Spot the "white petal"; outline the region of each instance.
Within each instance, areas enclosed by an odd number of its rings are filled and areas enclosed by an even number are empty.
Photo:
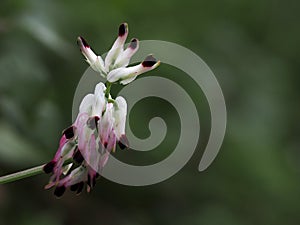
[[[92,94],[87,94],[83,99],[80,105],[79,110],[79,114],[86,113],[89,115],[92,113],[92,107],[94,103],[94,95]]]
[[[103,110],[104,112],[106,101],[105,96],[105,92],[106,88],[104,84],[102,83],[100,83],[96,85],[95,90],[94,98],[93,111],[92,116],[98,116],[100,118],[102,115]]]
[[[139,47],[139,42],[136,38],[132,39],[126,50],[120,53],[115,62],[114,67],[115,68],[124,67],[128,65],[132,56],[135,54]]]
[[[139,71],[141,71],[143,68],[141,64],[135,66],[124,68],[119,68],[115,69],[108,73],[107,78],[108,81],[112,83],[121,80],[126,79],[130,77],[137,76]]]
[[[118,68],[111,71],[107,76],[107,80],[110,82],[122,81],[121,82],[121,84],[127,84],[134,80],[136,77],[137,76],[148,71],[155,69],[160,63],[160,61],[158,61],[151,55],[150,55],[145,58],[145,60],[140,64],[135,66],[124,68]]]
[[[120,96],[115,99],[114,108],[114,116],[115,120],[114,127],[117,138],[119,140],[121,136],[125,134],[126,117],[127,113],[127,105],[126,100],[122,97]]]
[[[100,73],[104,78],[106,74],[106,70],[105,68],[103,58],[102,60],[101,56],[97,56],[97,57],[94,63],[92,64],[90,64],[93,70],[95,70],[95,71]]]
[[[130,83],[134,80],[136,79],[137,75],[131,77],[120,81],[120,84],[125,85],[129,84]]]
[[[95,95],[98,95],[100,93],[104,93],[106,89],[105,84],[101,82],[99,83],[95,86],[95,92],[94,90]]]

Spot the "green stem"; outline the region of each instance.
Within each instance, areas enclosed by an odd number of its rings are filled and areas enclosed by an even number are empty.
[[[105,96],[108,100],[110,92],[112,84],[113,83],[111,83],[107,81],[106,83],[106,87]]]
[[[15,181],[29,177],[44,173],[43,172],[43,169],[44,165],[40,165],[26,170],[21,171],[11,174],[3,176],[0,177],[0,184],[3,184]]]
[[[29,177],[37,175],[44,173],[43,168],[45,164],[38,166],[28,169],[24,170],[11,174],[5,175],[0,177],[0,184],[3,184],[15,181]],[[65,166],[71,163],[73,163],[73,159],[67,159],[63,164],[63,166]]]

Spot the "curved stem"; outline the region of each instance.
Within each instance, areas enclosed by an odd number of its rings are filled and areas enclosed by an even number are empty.
[[[0,184],[3,184],[19,180],[25,178],[33,176],[44,173],[43,170],[44,164],[39,166],[38,166],[25,170],[3,176],[0,177]]]
[[[106,97],[108,100],[110,92],[112,83],[111,83],[107,81],[106,84],[105,98]]]

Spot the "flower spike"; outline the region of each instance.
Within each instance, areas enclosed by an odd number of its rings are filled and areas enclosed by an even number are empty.
[[[81,52],[92,69],[107,79],[106,85],[100,82],[96,85],[93,93],[89,93],[83,98],[79,107],[79,112],[76,119],[72,125],[64,130],[61,137],[57,151],[52,160],[43,167],[44,172],[52,174],[48,183],[45,188],[55,187],[54,196],[61,197],[68,188],[80,195],[85,185],[88,193],[92,190],[96,183],[96,179],[101,173],[109,158],[111,152],[115,152],[117,144],[122,149],[129,148],[129,143],[125,133],[127,110],[127,102],[123,97],[119,96],[113,99],[110,94],[111,85],[116,82],[125,85],[135,80],[137,76],[148,71],[155,69],[161,62],[149,54],[142,62],[137,65],[128,67],[131,57],[136,53],[139,48],[139,39],[133,38],[124,50],[124,45],[128,35],[128,27],[127,23],[122,23],[119,27],[117,38],[108,52],[104,61],[101,56],[96,55],[84,38],[78,37],[77,41]]]

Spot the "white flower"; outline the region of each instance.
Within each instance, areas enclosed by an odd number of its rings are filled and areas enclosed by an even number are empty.
[[[124,85],[125,85],[131,82],[139,75],[148,71],[152,70],[157,67],[161,63],[158,61],[151,55],[147,56],[143,62],[136,66],[128,67],[131,57],[135,54],[139,47],[139,42],[137,38],[133,38],[126,49],[124,49],[124,45],[128,35],[128,26],[125,22],[119,26],[119,30],[118,37],[109,51],[106,56],[105,61],[99,56],[94,53],[89,45],[85,39],[81,37],[78,37],[78,44],[83,55],[85,56],[86,60],[94,70],[109,81],[110,83],[119,82]]]

